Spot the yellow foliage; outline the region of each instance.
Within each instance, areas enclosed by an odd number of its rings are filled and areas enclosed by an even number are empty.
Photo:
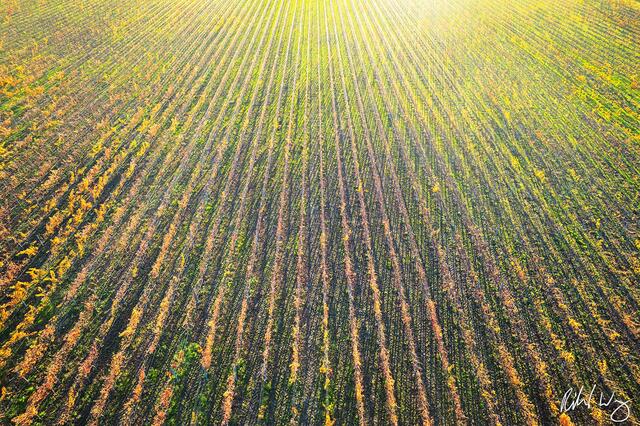
[[[325,412],[325,420],[324,425],[327,426],[332,426],[335,424],[335,420],[331,419],[329,412]]]
[[[35,268],[30,268],[27,272],[31,279],[32,283],[36,283],[40,281],[47,273],[47,271],[43,269]]]
[[[28,336],[27,333],[26,333],[22,331],[16,331],[11,334],[11,337],[8,342],[10,344],[12,344],[21,339]],[[11,353],[9,350],[9,354]]]
[[[577,331],[581,328],[581,324],[579,322],[572,318],[569,319],[569,324],[572,328],[573,329]]]
[[[48,222],[46,226],[46,234],[49,235],[53,234],[53,233],[57,227],[61,224],[63,220],[63,215],[59,212],[56,213],[50,217]]]
[[[37,246],[34,244],[31,245],[31,246],[26,249],[19,252],[18,255],[25,255],[29,257],[31,257],[37,253]]]
[[[56,200],[52,198],[46,203],[43,209],[44,212],[46,213],[50,212],[54,208],[56,204]]]
[[[6,359],[12,354],[12,350],[9,348],[0,348],[0,360],[2,360]]]
[[[59,264],[57,268],[57,275],[60,276],[64,275],[65,272],[70,268],[71,264],[71,262],[68,256],[65,256],[65,257]]]
[[[133,311],[127,327],[124,331],[120,333],[119,337],[128,337],[134,333],[141,318],[142,312],[142,308],[136,307]]]
[[[574,181],[579,181],[580,179],[580,178],[575,169],[571,168],[568,169],[568,170],[570,174]]]
[[[562,350],[564,351],[561,351],[561,356],[564,360],[570,364],[573,364],[575,360],[575,356],[571,352]]]
[[[512,155],[510,158],[510,161],[513,168],[518,170],[519,169],[522,167],[518,158]]]
[[[10,296],[11,305],[14,305],[23,300],[27,293],[27,289],[31,286],[31,282],[26,282],[18,281],[13,287],[12,285],[13,291]]]
[[[603,359],[603,360],[598,361],[598,366],[599,370],[603,375],[607,373],[608,367],[606,360]]]
[[[74,390],[72,389],[69,393],[69,395],[67,403],[67,407],[73,407],[75,404],[76,398],[76,394]]]
[[[561,426],[573,426],[573,423],[570,418],[566,413],[562,413],[559,418],[559,422]]]

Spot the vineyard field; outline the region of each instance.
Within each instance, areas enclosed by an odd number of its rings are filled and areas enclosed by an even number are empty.
[[[583,425],[640,424],[640,1],[631,0],[1,0],[0,5],[0,424],[12,425],[458,425]]]

